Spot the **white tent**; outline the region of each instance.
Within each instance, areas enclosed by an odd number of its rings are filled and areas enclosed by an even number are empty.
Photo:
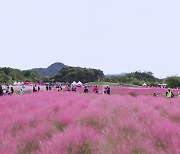
[[[77,84],[78,86],[82,86],[83,84],[79,81]]]
[[[75,82],[71,83],[72,86],[76,86],[78,84],[74,81]]]
[[[18,82],[17,85],[20,86],[21,84],[22,83]]]
[[[18,84],[16,81],[12,84],[15,86]]]
[[[142,84],[143,87],[147,87],[147,84],[145,83]]]
[[[167,86],[167,84],[159,84],[157,85],[161,88],[166,88]]]

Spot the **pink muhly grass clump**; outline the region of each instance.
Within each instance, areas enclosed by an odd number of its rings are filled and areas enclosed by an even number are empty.
[[[162,153],[162,152],[169,153],[178,153],[180,149],[180,126],[176,124],[172,123],[171,122],[166,120],[158,122],[158,118],[157,121],[153,126],[149,127],[150,132],[150,136],[152,143],[154,146],[157,152]]]
[[[53,138],[53,140],[49,143],[49,147],[46,152],[45,150],[43,153],[47,153],[60,154],[58,153],[65,154],[69,153],[78,154],[82,153],[87,154],[94,153],[98,153],[98,150],[100,138],[97,132],[90,128],[76,127],[72,127],[67,129],[63,132],[64,133],[59,134]]]
[[[102,108],[94,106],[95,105],[94,103],[90,105],[88,109],[84,110],[79,116],[79,117],[78,121],[79,125],[86,127],[92,128],[97,131],[101,131],[100,132],[105,128],[108,123],[108,111]]]

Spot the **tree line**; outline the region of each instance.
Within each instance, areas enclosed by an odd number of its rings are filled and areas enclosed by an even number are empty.
[[[117,76],[113,76],[107,77],[105,79],[106,82],[113,82],[118,83],[122,85],[124,84],[135,85],[143,85],[141,84],[145,83],[150,86],[154,86],[161,82],[161,80],[155,77],[154,77],[152,72],[143,72],[135,71],[137,72],[128,73],[124,75]]]
[[[171,76],[164,79],[160,79],[154,76],[152,72],[142,72],[138,71],[130,73],[124,74],[126,75],[112,76],[105,76],[103,72],[104,71],[102,71],[98,69],[87,68],[75,67],[66,67],[61,69],[57,75],[53,76],[40,76],[36,71],[32,70],[24,70],[14,69],[7,67],[3,67],[5,68],[0,68],[0,84],[10,84],[16,81],[23,81],[38,82],[42,81],[43,82],[52,82],[50,81],[59,82],[67,82],[71,83],[74,81],[78,82],[79,80],[83,83],[102,81],[108,82],[117,83],[121,85],[135,85],[139,86],[145,83],[150,86],[156,86],[160,83],[165,83],[171,88],[176,88],[180,87],[180,77],[178,76]]]
[[[176,88],[180,87],[180,77],[178,76],[172,76],[162,79],[160,79],[156,77],[154,77],[152,72],[145,72],[135,71],[137,72],[126,73],[128,74],[117,76],[111,76],[104,78],[104,81],[108,82],[119,83],[121,85],[135,85],[140,86],[144,83],[145,83],[149,86],[156,86],[160,83],[166,83],[168,87],[172,88]]]
[[[103,71],[102,71],[98,69],[85,68],[77,67],[64,67],[66,68],[62,68],[60,72],[58,73],[60,74],[58,74],[53,77],[55,81],[60,82],[67,82],[72,83],[74,81],[79,82],[77,81],[81,81],[83,83],[91,82],[95,81],[99,81],[103,79],[104,78],[104,74]]]
[[[67,82],[72,83],[70,82],[76,81],[76,82],[80,81],[84,83],[102,80],[104,78],[104,74],[103,71],[96,69],[87,68],[75,67],[66,67],[61,69],[57,75],[53,76],[40,76],[36,71],[32,70],[24,70],[14,69],[7,67],[3,67],[5,68],[0,68],[0,84],[11,84],[18,81],[41,82],[39,81],[46,82],[52,82],[50,81],[59,82]]]
[[[3,67],[5,68],[0,68],[0,84],[8,84],[19,81],[24,81],[37,82],[41,81],[41,78],[39,74],[35,71],[30,70],[26,70],[22,71],[18,69],[14,69],[7,67]]]

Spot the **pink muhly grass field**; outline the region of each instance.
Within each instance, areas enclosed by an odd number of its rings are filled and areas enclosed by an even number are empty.
[[[141,87],[137,88],[129,87],[111,87],[111,94],[126,95],[130,95],[135,97],[140,95],[147,96],[152,96],[154,92],[155,93],[159,94],[158,95],[158,96],[165,97],[165,96],[167,89],[165,88],[161,88],[153,87],[155,88],[148,87],[150,88],[146,87]],[[175,95],[176,97],[178,94],[179,91],[180,93],[180,89],[171,89],[172,91]],[[84,88],[82,87],[77,87],[77,92],[82,93],[83,93]],[[98,86],[98,89],[101,94],[103,90],[103,87],[102,86]],[[89,91],[89,93],[93,93],[93,88],[95,87],[88,87]]]
[[[50,91],[48,92],[44,92],[29,94],[21,96],[0,97],[0,153],[5,154],[24,154],[33,153],[37,154],[41,153],[48,154],[102,154],[109,154],[113,153],[116,154],[120,153],[125,154],[143,154],[145,153],[160,154],[168,153],[173,154],[180,154],[180,98],[178,97],[170,99],[162,97],[156,97],[139,95],[136,98],[129,95],[110,95],[84,94],[68,92],[56,92]]]
[[[111,90],[112,88],[112,93],[115,94],[125,95],[129,94],[133,96],[143,95],[148,96],[152,96],[154,92],[156,93],[160,96],[165,96],[167,89],[163,88],[144,88],[142,87],[138,88],[122,87],[112,87]],[[180,91],[179,89],[172,89],[172,92],[176,95],[178,95],[178,91],[179,93]]]

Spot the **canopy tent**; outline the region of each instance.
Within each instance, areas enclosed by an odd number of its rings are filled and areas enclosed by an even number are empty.
[[[21,82],[18,82],[17,85],[20,86],[21,84]]]
[[[15,81],[13,84],[13,86],[16,86],[18,83]]]
[[[25,82],[24,83],[25,86],[30,86],[31,84],[31,82],[27,81]]]
[[[74,81],[75,82],[71,83],[72,86],[76,86],[78,84]]]
[[[147,84],[145,83],[142,84],[143,87],[147,87]]]
[[[77,84],[77,86],[82,86],[83,85],[80,80]]]
[[[80,80],[77,84],[79,85],[83,85]]]
[[[158,84],[158,87],[162,88],[166,88],[167,86],[167,84]]]

